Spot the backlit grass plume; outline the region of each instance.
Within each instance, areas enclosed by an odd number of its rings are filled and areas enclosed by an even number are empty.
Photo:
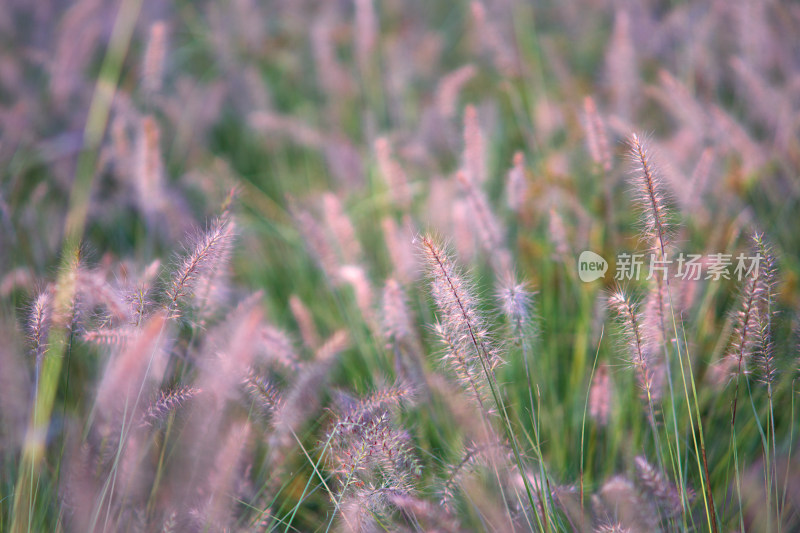
[[[200,389],[187,386],[180,386],[173,389],[161,392],[156,400],[150,404],[142,416],[141,421],[142,425],[152,426],[163,422],[174,412],[193,397],[200,393]]]
[[[757,268],[763,289],[759,306],[758,321],[760,344],[760,348],[755,355],[755,363],[759,370],[758,378],[770,389],[771,396],[771,389],[777,380],[779,371],[775,345],[773,317],[776,313],[776,287],[778,283],[778,276],[776,260],[771,247],[765,240],[763,233],[755,233],[752,237],[753,246],[758,262]]]
[[[488,417],[493,411],[492,407],[496,408],[515,460],[516,466],[521,472],[524,468],[519,446],[505,405],[500,394],[495,371],[503,362],[499,348],[490,334],[488,326],[480,312],[468,282],[443,248],[436,244],[430,235],[420,236],[420,245],[426,264],[433,299],[439,312],[439,321],[436,327],[439,336],[446,346],[445,360],[455,371],[464,387],[473,393],[484,414]],[[549,505],[542,499],[541,492],[534,489],[527,476],[523,476],[524,490],[529,508],[539,526],[549,521]],[[488,388],[493,406],[488,406],[484,395]],[[492,433],[488,419],[485,425],[485,434]],[[498,481],[502,483],[500,473],[495,471]],[[535,492],[538,496],[538,504],[534,499]]]
[[[658,250],[663,257],[667,257],[667,248],[670,236],[670,226],[669,217],[663,185],[655,171],[650,155],[644,142],[639,135],[633,133],[630,138],[631,157],[635,166],[635,174],[633,180],[637,202],[640,208],[643,226],[643,238],[648,242],[656,242]]]
[[[203,277],[212,274],[220,265],[220,261],[225,255],[233,239],[233,227],[229,215],[223,214],[212,222],[208,229],[195,238],[195,241],[188,254],[181,260],[172,276],[172,279],[166,294],[168,308],[174,311],[179,303],[186,297],[192,293],[198,283]]]
[[[735,424],[738,404],[740,383],[742,377],[750,374],[757,367],[755,359],[765,348],[765,335],[769,335],[769,317],[764,315],[771,312],[772,293],[772,277],[774,273],[773,261],[769,258],[765,267],[755,266],[746,274],[742,283],[739,307],[734,316],[734,330],[726,356],[722,363],[724,369],[735,383],[734,396],[731,409],[731,426]],[[755,241],[758,252],[767,251],[760,236],[756,236]],[[770,366],[774,366],[774,361],[769,354],[763,354],[762,361]],[[768,369],[768,373],[772,374],[772,369]]]
[[[30,313],[29,326],[29,337],[33,350],[37,364],[41,362],[47,347],[47,339],[50,326],[52,309],[52,295],[49,289],[45,289],[38,295],[34,301]]]
[[[512,337],[516,343],[521,344],[527,335],[531,333],[530,329],[534,319],[533,310],[533,301],[534,293],[525,282],[518,282],[514,279],[510,279],[501,285],[497,292],[497,299],[510,327]]]
[[[337,411],[324,443],[324,451],[331,469],[335,474],[339,487],[338,500],[346,502],[343,507],[343,520],[350,531],[364,531],[362,522],[366,515],[383,512],[392,506],[392,499],[383,498],[389,493],[398,496],[414,497],[414,485],[421,472],[409,434],[397,424],[394,413],[402,405],[407,404],[413,399],[413,390],[402,384],[377,390],[363,399],[354,399],[340,393]]]
[[[478,308],[478,305],[468,281],[452,261],[446,251],[433,241],[432,236],[420,236],[420,244],[426,263],[427,272],[430,279],[431,294],[439,312],[439,321],[435,329],[439,337],[446,345],[445,361],[453,368],[463,383],[474,390],[477,399],[481,397],[480,391],[484,388],[482,384],[492,376],[496,368],[502,363],[502,359],[491,337],[486,323]]]
[[[654,402],[659,398],[659,392],[654,389],[653,376],[653,370],[651,366],[651,355],[647,352],[648,342],[642,323],[642,316],[638,305],[620,289],[611,294],[607,304],[618,315],[622,328],[622,332],[628,351],[627,360],[636,373],[637,380],[649,409],[652,418],[654,413]]]

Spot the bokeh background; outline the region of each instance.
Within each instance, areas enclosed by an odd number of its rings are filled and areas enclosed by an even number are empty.
[[[469,272],[477,305],[505,354],[496,376],[526,465],[553,482],[548,529],[590,529],[607,525],[646,530],[639,518],[586,510],[619,475],[636,476],[635,456],[683,458],[682,468],[656,467],[674,483],[696,494],[678,518],[656,510],[658,528],[702,531],[710,525],[700,477],[709,478],[722,530],[785,531],[798,526],[797,395],[800,250],[800,4],[777,1],[708,2],[599,0],[434,2],[409,0],[35,1],[5,0],[0,15],[0,401],[2,460],[0,530],[18,527],[28,418],[41,393],[32,318],[38,295],[51,289],[75,256],[115,291],[155,263],[154,287],[168,287],[202,232],[211,232],[220,213],[232,213],[235,227],[223,290],[207,314],[194,307],[175,322],[162,385],[189,385],[203,370],[204,334],[219,326],[221,338],[236,337],[237,303],[255,293],[264,321],[280,329],[308,367],[324,339],[343,329],[351,341],[312,389],[318,407],[295,426],[298,444],[276,463],[271,423],[235,411],[231,418],[248,420],[246,487],[233,494],[226,520],[177,516],[175,530],[314,530],[347,526],[332,499],[349,497],[348,484],[335,488],[335,469],[324,462],[326,429],[347,396],[360,397],[405,377],[382,294],[387,278],[397,279],[406,294],[426,385],[441,379],[454,389],[432,326],[439,315],[419,260],[419,237],[429,232],[450,245],[454,260]],[[755,369],[741,384],[737,432],[731,433],[732,386],[721,368],[735,341],[744,287],[736,279],[680,285],[673,296],[686,358],[697,396],[671,389],[659,423],[651,426],[607,306],[617,254],[644,249],[629,138],[634,132],[645,138],[672,223],[671,245],[676,253],[751,253],[753,232],[763,233],[776,260],[773,341],[777,377],[768,391]],[[88,340],[85,333],[121,325],[93,309],[85,324],[71,331],[60,372],[51,382],[54,409],[43,438],[46,450],[26,523],[34,530],[78,531],[81,503],[68,504],[64,457],[90,440],[98,390],[115,352]],[[413,482],[415,498],[434,506],[471,443],[440,387],[394,415],[421,467]],[[496,511],[522,530],[538,528],[530,508],[504,505],[490,479],[480,491],[471,486],[446,521],[420,505],[415,513],[386,501],[386,528],[502,530],[491,518]],[[515,339],[495,295],[501,281],[496,262],[503,260],[534,295],[528,330]],[[167,498],[155,482],[147,506],[114,509],[98,529],[158,531],[172,516],[151,502]],[[612,262],[606,278],[588,285],[577,279],[576,260],[582,250],[593,250]],[[696,469],[696,414],[703,424],[710,471]],[[275,387],[294,402],[292,385],[303,381],[290,372],[275,377]],[[589,518],[579,524],[560,500],[578,502]],[[645,299],[651,287],[643,280],[624,288]],[[598,374],[607,388],[588,400]],[[498,508],[474,503],[486,490]],[[386,478],[373,473],[358,483],[386,483]],[[156,450],[170,439],[153,438]],[[315,475],[326,464],[330,477]]]

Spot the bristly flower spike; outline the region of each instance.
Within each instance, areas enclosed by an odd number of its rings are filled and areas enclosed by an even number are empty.
[[[759,304],[760,309],[758,314],[760,350],[756,353],[756,363],[759,368],[759,379],[769,387],[775,383],[778,373],[775,358],[775,346],[772,328],[772,319],[776,311],[774,307],[777,270],[775,258],[771,248],[764,238],[763,233],[755,233],[752,238],[757,255],[758,263],[758,274],[761,280],[762,292]]]
[[[174,274],[172,283],[167,293],[168,300],[167,305],[172,309],[180,300],[193,292],[194,288],[201,276],[214,271],[219,265],[220,259],[224,257],[233,239],[231,228],[230,219],[226,214],[215,219],[208,230],[200,235],[191,253],[183,260]]]
[[[32,306],[30,321],[29,325],[31,342],[32,342],[37,363],[41,362],[47,347],[47,339],[51,321],[52,311],[52,292],[48,289],[44,289],[37,297]]]
[[[647,344],[642,324],[642,318],[637,305],[626,295],[620,290],[616,290],[609,299],[608,304],[617,314],[621,319],[623,327],[623,332],[629,348],[629,360],[637,373],[640,385],[646,397],[645,399],[651,404],[654,398],[654,391],[652,387],[652,372],[650,368],[648,355],[646,349]]]
[[[529,289],[528,284],[524,281],[520,282],[513,278],[503,281],[497,295],[503,312],[511,327],[512,333],[516,342],[521,343],[525,334],[526,330],[531,323],[533,318],[533,299],[534,293]]]
[[[637,189],[637,194],[643,214],[644,232],[644,239],[648,242],[656,241],[663,258],[667,256],[666,252],[669,236],[669,228],[668,215],[663,188],[659,179],[655,172],[645,145],[638,135],[634,133],[631,137],[632,158],[637,166],[636,170],[637,174],[635,181]]]

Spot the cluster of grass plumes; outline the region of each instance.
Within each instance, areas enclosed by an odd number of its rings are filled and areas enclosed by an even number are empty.
[[[453,369],[466,388],[474,394],[474,398],[485,415],[496,411],[497,406],[487,402],[485,397],[490,381],[495,379],[494,371],[502,362],[502,358],[489,333],[484,319],[478,311],[477,303],[467,280],[458,270],[446,252],[427,235],[420,238],[431,282],[431,295],[441,315],[434,329],[445,347],[444,358]]]
[[[101,313],[96,317],[85,314],[74,320],[82,334],[75,339],[98,347],[109,361],[101,377],[87,433],[82,442],[70,442],[64,452],[80,459],[63,461],[64,523],[77,530],[131,530],[158,528],[169,523],[182,530],[228,527],[240,515],[232,513],[237,498],[255,498],[250,479],[254,452],[251,425],[261,426],[269,433],[270,455],[260,467],[278,470],[297,444],[292,437],[315,412],[315,401],[336,355],[346,347],[346,336],[340,333],[319,348],[314,359],[303,363],[295,354],[288,335],[262,320],[257,294],[234,307],[232,301],[202,300],[203,309],[196,308],[197,293],[224,265],[225,251],[233,245],[227,215],[191,241],[186,253],[162,284],[149,292],[153,303],[141,317],[120,324]],[[32,325],[40,332],[32,340],[36,347],[45,342],[36,300]],[[198,322],[194,316],[218,316],[211,305],[223,306],[222,320]],[[124,288],[105,281],[110,293],[123,294]],[[128,277],[122,285],[142,287],[142,281]],[[86,299],[83,286],[77,287],[76,300]],[[154,395],[160,384],[173,384]],[[162,457],[155,465],[147,458]],[[250,416],[264,410],[266,417]]]
[[[800,526],[797,317],[800,240],[793,225],[800,211],[800,125],[797,92],[800,11],[780,3],[621,3],[608,0],[420,3],[398,1],[174,3],[86,0],[50,6],[12,0],[0,14],[0,519],[0,531],[544,531],[793,531]],[[583,282],[582,251],[593,251],[608,261],[608,270],[595,281]]]
[[[226,528],[237,522],[254,523],[263,520],[264,509],[245,518],[237,509],[237,500],[268,501],[274,494],[263,473],[280,469],[297,446],[293,437],[317,411],[321,386],[337,354],[347,347],[347,336],[341,332],[319,348],[311,360],[300,359],[289,335],[263,319],[260,292],[236,304],[232,297],[208,299],[208,293],[217,289],[234,243],[232,215],[227,211],[188,241],[185,252],[157,284],[152,268],[136,269],[127,264],[121,272],[77,264],[70,316],[60,319],[70,325],[69,354],[83,349],[104,361],[96,386],[81,382],[89,394],[81,402],[88,411],[73,420],[65,420],[62,455],[56,480],[62,508],[59,521],[70,530],[99,531],[179,530],[186,531]],[[43,358],[56,356],[47,352],[55,289],[48,289],[33,301],[28,321],[35,368],[34,394],[38,393]],[[13,527],[42,527],[42,519],[18,507],[13,516]],[[269,456],[256,463],[257,443],[266,443],[264,438],[254,439],[254,427],[269,435]],[[261,467],[261,490],[252,488],[252,469]],[[388,393],[376,405],[391,397]]]

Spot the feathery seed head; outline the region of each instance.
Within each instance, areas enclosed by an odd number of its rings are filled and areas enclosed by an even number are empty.
[[[171,390],[160,392],[158,397],[147,409],[142,415],[141,421],[141,425],[146,426],[154,426],[165,421],[169,416],[190,399],[200,393],[200,389],[184,386],[182,386]]]
[[[47,340],[51,321],[52,309],[52,292],[50,288],[46,288],[35,299],[31,310],[29,322],[29,335],[33,348],[37,363],[40,362],[47,348]]]
[[[233,240],[233,226],[228,216],[220,216],[214,220],[208,229],[195,238],[193,247],[188,255],[183,259],[174,273],[171,285],[167,292],[168,306],[173,309],[184,297],[192,294],[197,284],[202,277],[210,274],[220,267],[221,260],[226,257]]]
[[[430,237],[424,235],[421,239],[421,244],[431,282],[431,292],[433,299],[441,314],[440,319],[444,327],[457,339],[465,338],[483,330],[483,321],[477,311],[475,299],[472,295],[472,291],[467,281],[452,261],[446,251],[438,246]]]
[[[502,362],[497,349],[491,339],[484,319],[479,311],[469,283],[452,261],[446,251],[437,245],[429,235],[421,237],[421,246],[427,265],[428,274],[431,280],[431,294],[440,314],[440,325],[446,339],[471,359],[475,358],[484,365],[487,371],[491,371]]]
[[[628,362],[635,369],[640,386],[648,401],[652,399],[658,392],[653,385],[654,376],[650,359],[646,334],[642,325],[642,317],[639,310],[639,305],[631,300],[620,288],[613,292],[608,301],[608,305],[619,317],[622,327],[622,334],[628,348]]]
[[[281,393],[275,385],[256,373],[251,369],[243,380],[247,391],[260,408],[267,414],[271,415],[276,410],[280,408],[283,400]]]
[[[513,328],[515,335],[521,338],[523,331],[532,321],[532,315],[533,299],[534,293],[529,290],[526,281],[518,282],[514,279],[504,281],[498,292],[498,299],[501,305],[502,311]]]
[[[643,237],[647,242],[657,242],[657,248],[662,254],[666,254],[666,248],[669,243],[669,214],[666,204],[665,195],[661,181],[655,172],[651,159],[644,142],[635,132],[630,139],[631,155],[635,168],[635,175],[634,182],[637,198],[642,214],[642,219],[644,228]]]
[[[669,517],[680,515],[682,511],[682,505],[681,496],[676,487],[662,476],[663,475],[642,456],[637,456],[634,461],[636,478],[639,484],[651,499],[652,498],[661,511]]]
[[[343,396],[340,401],[339,411],[353,420],[360,420],[373,417],[378,413],[393,411],[402,406],[413,405],[416,397],[416,391],[409,383],[402,381],[396,381],[393,385],[379,388],[368,396],[357,400],[345,400]]]
[[[771,336],[771,319],[775,270],[773,257],[761,234],[756,234],[752,237],[759,263],[743,281],[740,306],[734,316],[735,321],[733,337],[726,358],[722,363],[732,379],[741,374],[750,374],[755,367],[760,368],[762,379],[769,383],[775,378],[774,348]]]
[[[778,369],[776,365],[775,350],[775,344],[773,333],[772,319],[776,312],[774,306],[775,295],[777,280],[777,270],[775,258],[771,247],[764,239],[763,233],[754,233],[752,238],[759,262],[756,268],[762,289],[758,304],[758,341],[760,348],[756,354],[756,364],[759,369],[759,378],[764,384],[771,386],[778,377]]]
[[[411,398],[413,391],[404,384],[396,384],[395,386],[379,390],[367,398],[356,401],[347,401],[345,406],[339,410],[327,435],[330,443],[328,458],[332,468],[337,474],[344,491],[355,479],[365,484],[373,481],[388,482],[391,486],[404,485],[412,478],[418,477],[420,473],[420,466],[414,454],[409,434],[396,426],[390,409]]]
[[[749,363],[753,355],[760,347],[760,343],[758,323],[760,319],[758,304],[763,292],[763,287],[756,275],[746,280],[742,291],[741,306],[735,316],[736,320],[733,340],[730,347],[729,356],[733,358],[736,364],[735,375],[741,372],[749,373],[751,369]]]

